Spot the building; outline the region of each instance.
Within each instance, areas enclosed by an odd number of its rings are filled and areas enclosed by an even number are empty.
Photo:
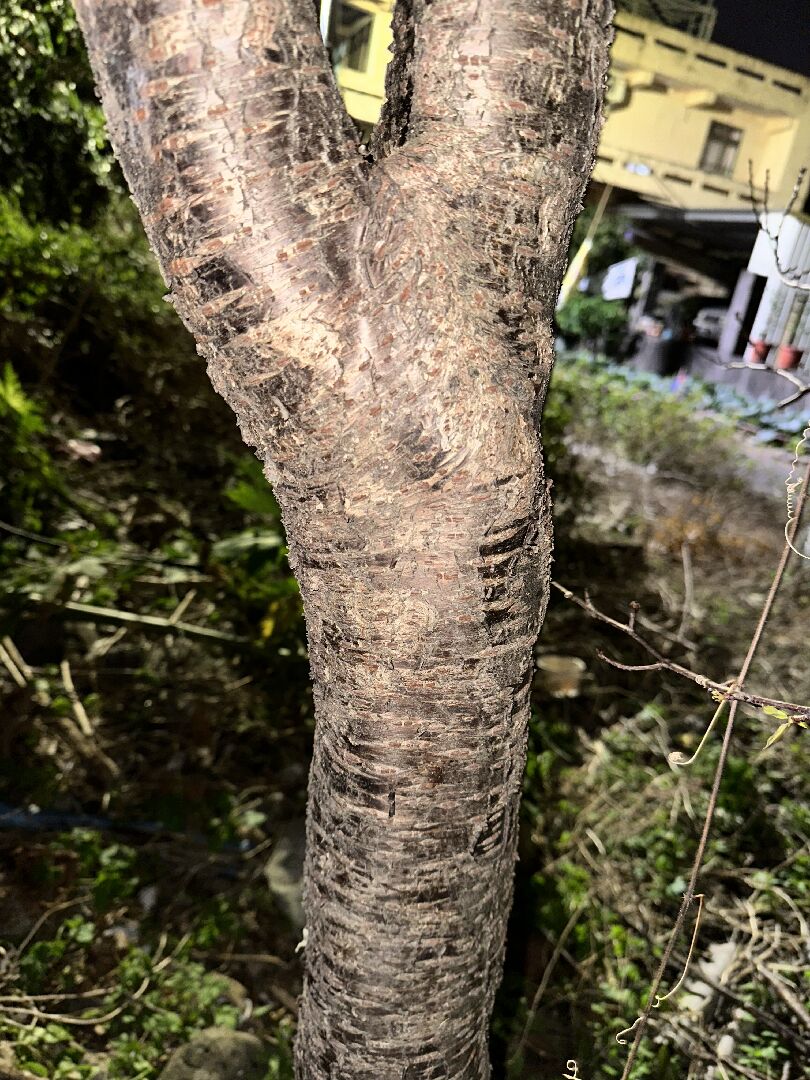
[[[391,57],[389,49],[393,39],[390,24],[395,0],[321,0],[321,28],[330,47],[336,79],[348,111],[364,134],[368,134],[378,120],[384,99],[385,70]]]
[[[612,51],[606,115],[593,179],[636,194],[655,204],[690,210],[750,210],[753,184],[755,198],[763,198],[767,172],[772,206],[785,206],[810,147],[810,80],[775,66],[638,16],[620,10],[616,16],[616,35]],[[803,198],[808,194],[805,180]]]

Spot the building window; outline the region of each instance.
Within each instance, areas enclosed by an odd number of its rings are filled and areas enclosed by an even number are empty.
[[[333,62],[360,72],[366,71],[368,66],[371,31],[374,15],[345,2],[338,2],[333,10],[332,37],[334,42]]]
[[[743,132],[739,129],[716,121],[712,121],[707,136],[700,163],[700,169],[705,172],[728,177],[732,175],[736,161]]]

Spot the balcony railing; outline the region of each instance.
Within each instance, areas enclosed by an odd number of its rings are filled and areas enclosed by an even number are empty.
[[[606,172],[610,171],[609,181],[615,186],[641,192],[658,200],[665,199],[676,206],[698,207],[704,200],[707,207],[716,207],[719,200],[724,200],[728,209],[741,209],[764,197],[763,189],[755,187],[753,200],[749,184],[647,154],[640,154],[638,150],[618,148],[601,141],[596,158],[595,175],[596,180],[608,179]]]
[[[717,15],[714,5],[693,0],[619,0],[618,5],[619,9],[679,30],[699,39],[709,40],[713,32]]]

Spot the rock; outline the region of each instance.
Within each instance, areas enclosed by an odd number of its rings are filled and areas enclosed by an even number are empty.
[[[217,977],[223,984],[223,995],[229,1002],[239,1009],[241,1016],[246,1010],[250,1010],[251,1002],[247,990],[244,985],[232,977],[218,973]]]
[[[263,1080],[266,1074],[268,1054],[260,1039],[252,1035],[223,1028],[210,1028],[199,1033],[186,1045],[180,1048],[173,1054],[161,1075],[160,1080]]]
[[[13,1044],[5,1041],[0,1041],[0,1080],[30,1080],[32,1074],[21,1072],[16,1066],[16,1057]]]

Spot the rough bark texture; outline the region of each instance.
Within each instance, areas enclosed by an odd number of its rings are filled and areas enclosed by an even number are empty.
[[[593,161],[607,61],[610,0],[408,0],[399,7],[388,103],[370,164],[359,155],[320,43],[312,0],[77,0],[116,149],[181,317],[195,335],[215,386],[233,406],[247,442],[256,447],[282,507],[306,614],[318,722],[310,782],[305,902],[308,934],[296,1066],[302,1080],[469,1080],[488,1076],[487,1026],[501,969],[512,882],[534,642],[545,609],[551,556],[551,529],[538,422],[552,362],[551,321],[570,232]]]

